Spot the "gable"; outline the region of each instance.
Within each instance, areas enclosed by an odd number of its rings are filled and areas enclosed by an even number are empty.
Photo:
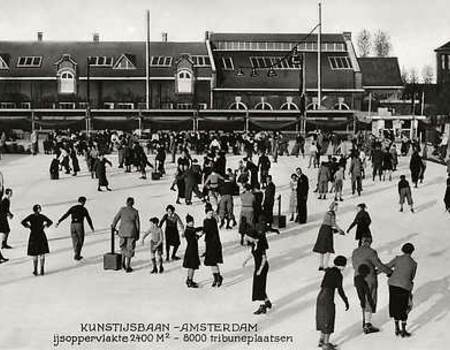
[[[0,55],[0,69],[4,69],[7,70],[9,69],[9,65],[8,65],[7,61],[10,61],[6,59],[8,58],[4,56],[6,55]]]
[[[113,69],[117,69],[122,70],[122,69],[127,70],[132,69],[136,69],[136,67],[134,63],[131,61],[136,61],[131,58],[133,57],[128,57],[128,55],[124,54],[122,54],[116,61],[116,62],[113,67]]]

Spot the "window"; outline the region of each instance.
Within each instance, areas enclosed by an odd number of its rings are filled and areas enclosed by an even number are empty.
[[[283,57],[249,57],[252,68],[265,69],[271,68],[272,67],[276,69],[292,69],[299,68],[299,65],[295,64],[293,64],[292,60],[288,59],[283,59]]]
[[[40,67],[42,62],[42,56],[19,56],[17,63],[17,67]]]
[[[147,105],[146,102],[138,102],[138,109],[143,110],[147,109]]]
[[[171,103],[165,102],[167,103],[163,103],[161,107],[163,108],[161,109],[172,109],[174,108],[174,104],[172,103]]]
[[[90,56],[89,61],[91,67],[111,67],[113,64],[113,57],[99,56]]]
[[[441,66],[442,70],[447,70],[448,68],[448,55],[442,54],[441,57]]]
[[[0,103],[0,108],[3,109],[12,109],[16,108],[16,104],[13,102],[4,102]]]
[[[20,103],[20,104],[19,108],[24,109],[31,109],[31,103],[29,102],[24,102]]]
[[[127,110],[135,108],[134,107],[134,103],[126,102],[122,103],[117,103],[117,109],[127,109]]]
[[[78,108],[81,109],[86,109],[88,105],[87,102],[79,102],[78,104]]]
[[[114,102],[104,102],[103,105],[105,109],[114,109]]]
[[[333,70],[350,69],[352,69],[352,65],[350,60],[348,56],[336,56],[332,57],[329,57],[329,59],[330,65]]]
[[[183,109],[185,110],[192,109],[192,103],[178,103],[177,105],[177,109]]]
[[[273,108],[269,103],[265,102],[262,102],[258,103],[255,107],[256,110],[273,110]]]
[[[208,106],[207,103],[198,103],[198,109],[201,110],[206,110]]]
[[[283,104],[280,108],[282,110],[298,110],[298,106],[295,103],[291,102],[287,102]]]
[[[192,93],[193,87],[193,82],[192,73],[187,70],[182,70],[177,73],[177,81],[178,93]]]
[[[59,108],[62,109],[75,109],[75,103],[73,102],[60,102],[59,104]]]
[[[227,70],[234,70],[234,63],[232,58],[230,57],[222,57],[220,61],[219,60],[220,66],[221,68]]]
[[[172,66],[172,62],[173,58],[170,56],[152,56],[151,61],[151,66],[155,66],[168,67]]]
[[[8,70],[9,68],[9,67],[4,58],[0,55],[0,70]]]
[[[123,55],[119,57],[119,58],[116,62],[113,68],[114,69],[123,70],[127,70],[136,69],[135,65],[131,62],[131,60],[125,55]]]
[[[198,66],[202,67],[209,66],[211,65],[210,60],[208,56],[192,56],[192,61],[193,59],[194,66]]]
[[[60,72],[58,81],[59,83],[59,93],[62,94],[72,94],[76,92],[76,83],[74,74],[70,71],[63,71],[61,72]]]
[[[232,103],[229,107],[229,109],[248,110],[247,109],[247,108],[245,104],[241,102],[236,102]]]

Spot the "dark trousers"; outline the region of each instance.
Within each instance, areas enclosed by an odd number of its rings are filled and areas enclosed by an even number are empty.
[[[84,243],[85,233],[84,228],[84,224],[82,223],[71,223],[71,234],[74,252],[74,257],[79,257]]]
[[[191,202],[192,198],[192,193],[194,192],[199,199],[203,198],[203,194],[200,191],[197,184],[193,185],[189,184],[185,184],[185,201],[187,202]]]
[[[355,191],[357,191],[359,195],[362,190],[362,183],[361,176],[356,176],[356,177],[352,179],[352,192],[354,195]]]
[[[301,223],[302,224],[307,222],[307,199],[305,198],[298,198],[297,201],[297,205],[298,219],[299,223]]]
[[[373,181],[378,174],[379,177],[381,181],[382,171],[381,165],[374,165],[373,168]]]
[[[272,202],[268,202],[270,203],[264,203],[263,206],[263,212],[266,219],[266,222],[271,225],[273,224],[273,213],[274,203]]]

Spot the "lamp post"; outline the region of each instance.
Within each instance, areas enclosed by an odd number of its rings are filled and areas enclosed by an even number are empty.
[[[90,88],[90,74],[91,56],[88,56],[87,59],[86,64],[87,62],[86,71],[86,91],[87,99],[85,115],[86,125],[86,132],[87,136],[90,136],[91,128],[91,109]]]

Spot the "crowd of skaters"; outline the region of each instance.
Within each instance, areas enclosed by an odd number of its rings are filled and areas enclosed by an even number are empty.
[[[279,132],[235,135],[228,133],[155,133],[143,149],[136,135],[121,133],[104,133],[91,139],[77,133],[66,138],[52,137],[52,150],[58,163],[58,174],[61,168],[78,174],[77,155],[84,155],[87,167],[94,178],[99,180],[99,191],[103,185],[109,190],[105,165],[113,165],[104,157],[115,148],[118,152],[118,167],[129,173],[134,168],[145,179],[147,165],[161,176],[166,175],[166,155],[171,154],[177,168],[171,187],[177,193],[176,204],[192,205],[192,193],[205,203],[205,216],[202,226],[195,227],[195,218],[190,214],[183,219],[179,217],[174,205],[168,205],[162,218],[152,217],[147,230],[142,230],[138,212],[134,207],[134,198],[128,198],[124,207],[119,210],[110,227],[119,233],[123,270],[132,273],[131,261],[135,253],[136,243],[150,236],[152,274],[164,272],[164,252],[166,262],[180,260],[176,253],[181,243],[180,236],[186,239],[187,246],[182,265],[187,269],[186,286],[197,289],[198,285],[194,280],[194,273],[200,266],[198,239],[205,236],[204,264],[211,267],[215,287],[221,287],[223,280],[219,266],[223,261],[219,229],[235,227],[239,222],[240,244],[250,245],[250,254],[244,263],[253,258],[255,263],[252,300],[262,302],[255,314],[266,313],[272,306],[265,289],[269,267],[266,251],[269,247],[266,236],[269,231],[280,232],[272,227],[276,190],[270,170],[281,154],[305,157],[305,138],[301,135],[296,136],[294,145],[290,151],[284,137]],[[319,270],[325,272],[317,302],[316,327],[321,333],[320,346],[325,349],[335,348],[329,339],[334,330],[335,311],[333,290],[337,289],[348,310],[349,304],[342,287],[342,271],[348,260],[341,255],[334,259],[334,267],[329,266],[330,254],[334,254],[333,237],[334,233],[345,234],[336,222],[336,212],[342,197],[345,176],[348,171],[353,194],[361,195],[368,161],[372,163],[372,181],[392,181],[392,172],[397,170],[398,155],[393,139],[356,136],[349,146],[337,137],[317,131],[313,133],[309,151],[310,165],[318,168],[316,190],[320,199],[326,199],[327,193],[334,193],[334,199],[326,213],[313,251],[320,256]],[[371,219],[365,204],[361,202],[355,219],[349,227],[347,233],[355,226],[358,246],[351,256],[356,278],[354,282],[363,312],[363,329],[366,334],[380,331],[371,324],[372,314],[376,311],[377,269],[389,275],[390,314],[395,320],[395,334],[404,337],[411,335],[406,329],[407,316],[411,305],[412,282],[417,265],[411,257],[415,247],[408,243],[402,247],[403,254],[385,265],[380,262],[376,252],[370,246],[373,239],[370,229]],[[34,275],[38,275],[38,257],[41,263],[40,275],[44,274],[45,257],[49,249],[44,229],[52,225],[52,221],[42,214],[41,205],[34,205],[32,214],[22,221],[22,225],[31,230],[27,254],[33,257]],[[306,223],[310,181],[299,166],[291,176],[289,206],[290,220],[302,224]],[[75,260],[82,260],[81,252],[84,240],[84,218],[94,232],[93,221],[85,208],[86,198],[80,197],[77,204],[61,217],[57,225],[68,217],[72,217],[71,230]],[[410,173],[415,188],[423,180],[426,167],[427,149],[421,150],[418,142],[411,142]],[[414,213],[411,190],[405,175],[401,175],[398,185],[400,212],[406,199]],[[12,189],[7,189],[0,208],[0,230],[10,232],[4,225],[13,217],[9,210],[9,200],[12,196]],[[228,153],[244,156],[236,170],[226,166]],[[238,194],[241,198],[241,210],[238,221],[234,213],[234,198]],[[450,207],[450,172],[445,199],[446,209]],[[155,153],[155,166],[149,162],[148,155]],[[203,156],[203,165],[199,163],[193,154]],[[3,233],[3,248],[10,248]],[[0,252],[0,262],[7,262]]]

